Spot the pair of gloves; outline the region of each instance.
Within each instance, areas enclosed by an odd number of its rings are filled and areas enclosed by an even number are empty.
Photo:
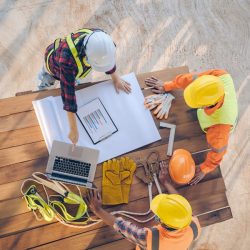
[[[145,108],[151,110],[155,109],[153,113],[155,114],[158,119],[166,119],[168,118],[168,114],[171,106],[172,100],[176,98],[171,94],[169,93],[165,93],[163,94],[155,94],[145,97],[144,104]]]
[[[128,203],[129,199],[130,186],[131,186],[133,179],[133,175],[136,169],[136,163],[131,159],[127,157],[122,157],[119,159],[115,159],[109,160],[103,163],[103,168],[102,191],[102,203],[105,205],[114,205],[124,203]]]

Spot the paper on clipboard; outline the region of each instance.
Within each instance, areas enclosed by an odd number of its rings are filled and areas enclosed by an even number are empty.
[[[95,99],[91,101],[79,108],[77,112],[77,116],[93,143],[95,144],[105,139],[110,136],[114,133],[118,131],[118,130],[106,109],[99,98],[95,98]]]

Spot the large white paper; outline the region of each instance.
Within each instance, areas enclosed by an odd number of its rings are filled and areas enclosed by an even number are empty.
[[[121,91],[117,94],[111,81],[106,81],[102,83],[77,91],[76,92],[77,103],[79,107],[96,98],[99,97],[118,129],[116,133],[95,145],[92,142],[85,130],[77,118],[77,122],[79,133],[79,138],[78,145],[84,146],[100,150],[99,163],[141,147],[161,139],[160,135],[156,127],[150,112],[144,108],[143,102],[144,98],[134,72],[123,77],[122,78],[131,84],[132,91],[129,95]],[[49,153],[50,152],[53,140],[57,140],[66,142],[70,142],[67,136],[69,132],[69,127],[66,113],[63,109],[62,101],[60,96],[56,97],[49,97],[39,100],[33,101],[33,105],[43,134]]]

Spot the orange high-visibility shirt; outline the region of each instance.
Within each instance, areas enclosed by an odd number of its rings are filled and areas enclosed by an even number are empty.
[[[201,228],[197,217],[193,217],[193,219],[192,220],[196,228],[196,230],[195,230],[197,234],[196,238],[194,240],[194,232],[191,227],[191,226],[186,227],[186,228],[174,231],[171,232],[166,230],[160,225],[155,226],[155,228],[157,228],[159,232],[159,250],[167,249],[174,250],[183,250],[188,249],[192,242],[198,238],[199,238],[201,232]],[[152,241],[153,239],[151,230],[147,228],[147,240],[146,238],[147,244],[147,250],[152,250]],[[136,250],[140,248],[137,246]]]
[[[228,143],[230,131],[231,129],[231,125],[223,124],[219,124],[211,126],[207,129],[206,138],[210,148],[212,150],[207,154],[206,159],[200,166],[201,170],[205,173],[208,173],[212,171],[219,165],[222,160],[224,155],[225,155]],[[217,69],[208,70],[197,74],[198,73],[179,74],[174,80],[170,82],[165,82],[164,85],[165,91],[170,91],[176,89],[184,89],[198,77],[204,75],[208,75],[221,76],[228,73],[224,70]],[[223,99],[221,104],[215,106],[209,113],[213,113],[217,109],[223,104]]]

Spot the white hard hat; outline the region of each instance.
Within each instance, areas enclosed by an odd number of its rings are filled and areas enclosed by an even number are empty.
[[[112,39],[109,35],[102,31],[97,30],[99,31],[95,31],[92,33],[87,35],[84,40],[84,45],[88,63],[89,63],[94,70],[101,72],[106,72],[112,70],[115,65],[115,46]]]

